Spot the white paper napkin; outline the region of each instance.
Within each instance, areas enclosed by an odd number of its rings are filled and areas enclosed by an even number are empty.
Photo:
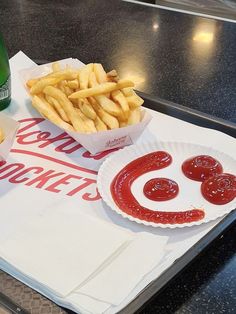
[[[24,224],[21,229],[10,235],[7,240],[0,244],[0,251],[1,257],[7,261],[22,273],[34,280],[39,282],[55,293],[60,296],[65,296],[78,286],[115,252],[132,239],[132,234],[128,232],[101,221],[78,212],[75,216],[64,209],[49,211],[43,215],[31,220]]]
[[[66,301],[70,301],[70,308],[76,312],[79,309],[81,313],[85,314],[89,313],[95,314],[99,314],[103,313],[110,308],[113,307],[112,304],[104,302],[80,293],[73,292],[68,297],[67,295]]]
[[[158,265],[165,253],[165,247],[168,237],[164,237],[156,236],[150,233],[141,232],[140,234],[137,234],[136,238],[126,247],[124,249],[103,271],[98,273],[94,278],[86,283],[80,288],[76,289],[75,293],[81,293],[99,300],[105,302],[117,305],[130,293],[137,283],[141,281],[144,276],[152,270],[155,265]]]
[[[79,212],[70,211],[64,202],[56,210],[50,209],[42,215],[30,220],[0,243],[0,254],[2,258],[14,272],[19,271],[22,277],[26,277],[27,282],[36,283],[40,290],[54,294],[60,297],[65,297],[73,291],[91,296],[99,300],[115,304],[124,298],[130,292],[146,273],[150,272],[152,268],[156,265],[165,252],[164,247],[169,237],[161,237],[145,233],[135,234],[113,225]]]

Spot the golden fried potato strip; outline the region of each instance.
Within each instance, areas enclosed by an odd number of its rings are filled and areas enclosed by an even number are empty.
[[[107,82],[93,87],[78,91],[74,93],[69,96],[70,99],[75,98],[85,98],[93,96],[98,95],[109,93],[115,90],[118,90],[127,87],[134,87],[134,83],[132,81],[126,80],[121,80],[116,83],[111,82]]]
[[[98,83],[104,83],[108,81],[106,72],[105,71],[102,65],[103,64],[97,63],[95,63],[94,66],[94,72]]]
[[[95,120],[97,115],[93,108],[93,106],[89,103],[87,99],[79,99],[78,102],[79,109],[83,112],[83,114],[87,116],[89,118],[93,120]]]
[[[40,112],[42,116],[43,116],[55,124],[64,129],[70,131],[74,131],[73,127],[69,124],[62,120],[55,110],[54,109],[43,97],[33,96],[32,103],[33,107],[39,112]]]
[[[93,64],[91,63],[92,64],[88,64],[81,69],[79,73],[79,78],[80,88],[81,90],[89,88],[88,87],[89,77],[91,72],[93,71]],[[83,97],[81,98],[85,98],[87,97]]]
[[[32,86],[30,90],[30,93],[33,95],[41,93],[45,87],[50,86],[52,86],[58,83],[61,79],[62,78],[58,78],[46,77],[41,79]]]
[[[83,122],[81,118],[77,112],[76,111],[73,105],[63,92],[59,89],[52,86],[46,86],[43,91],[45,94],[50,96],[54,98],[59,101],[59,102],[63,108],[72,124],[75,130],[79,132],[85,132],[85,128],[83,126]]]
[[[136,108],[132,110],[131,111],[130,115],[128,119],[127,125],[133,125],[139,123],[141,119],[141,112],[139,107]]]
[[[107,130],[107,126],[106,125],[99,117],[100,116],[96,116],[96,119],[94,121],[95,126],[98,132],[99,131],[103,131]]]
[[[78,108],[76,108],[76,110],[79,115],[83,121],[84,123],[84,128],[86,129],[86,133],[93,133],[97,131],[93,120],[88,118],[86,115],[84,115],[82,111]]]
[[[134,95],[126,97],[126,99],[130,108],[135,108],[139,107],[143,104],[144,100],[136,94],[134,94]]]
[[[117,90],[118,91],[113,91],[111,94],[111,95],[113,99],[114,100],[119,104],[123,112],[124,118],[127,119],[129,115],[130,111],[127,99],[125,97],[121,91]]]
[[[53,72],[57,72],[61,70],[61,68],[59,62],[54,62],[52,65],[52,70]]]
[[[49,104],[50,104],[55,108],[57,112],[60,116],[65,122],[70,122],[69,118],[68,117],[60,103],[54,98],[48,95],[45,95],[45,97]]]
[[[73,79],[75,80],[68,80],[67,83],[68,87],[72,88],[70,89],[75,89],[79,88],[79,83],[78,79]]]
[[[115,117],[108,113],[104,110],[102,108],[96,101],[92,101],[92,104],[94,109],[102,121],[106,124],[109,129],[112,129],[119,128],[119,122]]]

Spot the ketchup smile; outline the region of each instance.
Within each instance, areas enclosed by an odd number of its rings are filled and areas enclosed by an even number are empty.
[[[146,197],[154,201],[166,201],[172,199],[176,197],[179,191],[179,189],[178,184],[174,181],[170,179],[166,178],[155,178],[150,180],[144,185],[144,187],[143,192]]]
[[[172,161],[172,157],[167,152],[161,151],[155,151],[157,152],[150,153],[134,160],[127,165],[116,175],[111,184],[110,188],[112,196],[117,206],[124,212],[134,217],[145,221],[157,223],[168,224],[178,224],[187,223],[200,220],[204,218],[204,211],[199,209],[195,209],[181,212],[169,212],[157,211],[151,210],[140,205],[131,192],[131,186],[134,181],[140,176],[148,172],[161,169],[166,167],[170,165]]]
[[[186,177],[196,181],[203,181],[209,177],[215,174],[218,174],[223,172],[223,170],[222,166],[219,161],[212,157],[207,155],[200,155],[187,159],[182,165],[182,170]]]

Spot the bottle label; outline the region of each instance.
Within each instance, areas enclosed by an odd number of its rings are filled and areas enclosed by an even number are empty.
[[[6,82],[2,85],[0,87],[0,101],[5,99],[9,97],[10,97],[11,93],[10,79],[10,75]]]

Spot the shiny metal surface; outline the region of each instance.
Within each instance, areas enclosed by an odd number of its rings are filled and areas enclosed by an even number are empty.
[[[183,12],[190,14],[197,15],[201,15],[206,17],[210,17],[221,20],[227,20],[236,21],[236,4],[235,0],[122,0],[128,2],[135,3],[139,3],[143,5],[155,6],[161,8],[167,9],[172,11]]]

